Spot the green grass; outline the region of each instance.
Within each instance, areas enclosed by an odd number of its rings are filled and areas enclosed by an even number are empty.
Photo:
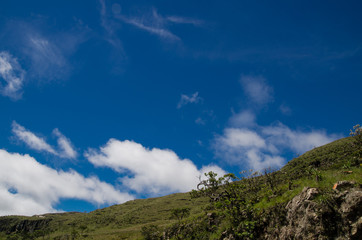
[[[9,219],[9,226],[22,220],[30,220],[35,221],[40,220],[51,219],[48,228],[49,233],[45,235],[51,239],[71,234],[73,230],[76,230],[81,240],[84,235],[88,239],[141,239],[141,227],[152,223],[164,227],[177,222],[173,219],[170,220],[172,209],[183,207],[187,207],[191,209],[191,215],[196,215],[201,213],[204,205],[207,204],[207,199],[203,198],[197,199],[191,199],[189,193],[178,193],[158,198],[140,199],[127,202],[123,204],[111,206],[103,209],[99,209],[89,213],[74,213],[48,214],[40,216],[26,217],[1,217],[0,219]],[[0,239],[6,239],[3,232]]]

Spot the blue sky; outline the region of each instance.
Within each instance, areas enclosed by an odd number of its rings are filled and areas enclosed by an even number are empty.
[[[361,120],[362,56],[362,5],[360,1],[235,1],[107,1],[36,1],[2,0],[0,7],[0,215],[20,214],[28,215],[62,211],[88,211],[137,198],[154,197],[176,192],[184,192],[195,188],[199,177],[212,169],[220,174],[250,169],[277,168],[303,152],[348,135],[350,128]]]

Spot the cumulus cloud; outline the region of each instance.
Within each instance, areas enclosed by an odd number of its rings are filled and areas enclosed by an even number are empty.
[[[12,215],[16,214],[25,215],[31,215],[59,211],[54,208],[60,199],[75,199],[84,200],[96,204],[110,204],[121,203],[133,199],[133,196],[127,193],[123,193],[117,190],[111,185],[101,181],[96,177],[85,177],[72,170],[67,172],[55,170],[39,163],[33,158],[28,155],[23,155],[15,153],[11,153],[0,149],[0,197],[1,201],[0,208],[0,215]]]
[[[235,148],[242,147],[249,147],[264,148],[266,145],[265,141],[255,132],[246,129],[230,128],[226,128],[228,129],[225,129],[224,134],[219,140],[221,142],[225,145]]]
[[[98,150],[90,149],[85,155],[90,162],[96,166],[103,167],[108,167],[119,173],[123,174],[127,173],[127,176],[120,178],[121,184],[136,192],[156,196],[176,192],[184,192],[193,189],[197,186],[199,179],[205,172],[212,171],[217,172],[219,176],[226,174],[221,168],[215,165],[204,166],[199,170],[192,161],[188,159],[181,159],[171,150],[164,150],[156,148],[150,149],[146,148],[140,144],[132,141],[121,141],[114,139],[110,139],[106,145],[102,147]]]
[[[53,130],[53,135],[57,137],[58,148],[55,148],[47,143],[44,138],[38,136],[24,127],[19,124],[15,121],[13,121],[12,126],[12,131],[15,137],[19,140],[23,142],[30,148],[34,150],[42,152],[46,152],[62,158],[71,159],[75,159],[78,154],[70,140],[61,133],[57,128]]]
[[[74,147],[69,139],[66,137],[65,137],[57,128],[53,130],[53,134],[58,138],[57,140],[58,146],[60,150],[59,155],[60,156],[64,158],[74,159],[77,157],[77,153],[74,149]]]
[[[259,170],[270,167],[280,167],[284,164],[286,160],[283,154],[287,151],[299,154],[330,142],[340,137],[334,134],[328,134],[324,131],[319,130],[301,131],[293,130],[279,122],[278,124],[269,126],[256,126],[252,128],[226,128],[223,134],[218,136],[214,139],[213,146],[216,155],[232,164]]]
[[[57,155],[57,153],[54,148],[47,143],[44,139],[36,135],[22,126],[17,123],[18,122],[13,121],[12,126],[12,131],[15,136],[16,137],[23,142],[30,148],[39,151],[44,151],[52,154]]]
[[[226,128],[222,136],[218,136],[214,139],[213,146],[216,156],[220,157],[226,161],[230,164],[234,165],[238,165],[244,168],[251,168],[255,170],[260,170],[264,168],[271,167],[281,167],[286,160],[282,157],[278,156],[274,154],[276,151],[274,146],[269,144],[264,138],[255,131],[250,129],[242,128]]]
[[[178,103],[177,108],[180,108],[188,104],[193,103],[198,103],[202,101],[202,99],[198,94],[200,93],[196,92],[190,95],[188,95],[182,94],[179,102]]]
[[[267,137],[269,142],[271,142],[275,145],[281,147],[289,148],[295,152],[300,154],[311,149],[328,143],[341,137],[335,134],[328,134],[322,130],[311,130],[306,132],[299,130],[293,130],[281,123],[278,123],[277,125],[264,127],[262,129],[262,134]]]
[[[262,106],[272,101],[273,99],[273,89],[271,86],[267,85],[266,81],[263,77],[257,76],[259,77],[251,76],[242,76],[240,80],[240,82],[242,85],[244,92],[251,102],[259,106]]]
[[[7,52],[2,51],[0,54],[0,94],[8,97],[14,100],[21,98],[22,94],[22,87],[23,87],[25,71],[21,67],[17,61],[17,59]]]

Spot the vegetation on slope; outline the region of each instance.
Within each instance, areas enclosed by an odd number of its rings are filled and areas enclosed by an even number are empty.
[[[333,201],[329,201],[334,183],[342,180],[355,181],[359,187],[362,182],[362,135],[359,127],[353,131],[351,136],[312,150],[292,160],[284,167],[278,171],[266,170],[261,173],[253,172],[243,172],[240,177],[230,174],[220,178],[213,173],[209,173],[207,180],[200,182],[198,190],[187,193],[174,194],[159,198],[145,199],[136,200],[87,213],[74,213],[48,214],[30,217],[16,216],[0,217],[0,239],[225,239],[256,239],[271,233],[285,224],[286,204],[303,190],[304,186],[320,188],[319,197],[315,200],[325,204],[333,205]]]

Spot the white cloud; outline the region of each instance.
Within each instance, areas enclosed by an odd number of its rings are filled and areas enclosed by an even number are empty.
[[[328,135],[325,131],[319,130],[313,130],[306,132],[296,130],[292,130],[288,127],[282,124],[281,122],[274,126],[263,127],[262,130],[263,135],[269,139],[267,140],[275,145],[281,147],[285,147],[291,149],[296,152],[300,154],[312,149],[312,148],[320,146],[328,143],[341,137],[335,134]]]
[[[54,208],[60,199],[75,199],[84,200],[96,204],[110,204],[121,203],[133,199],[133,197],[127,193],[120,192],[111,185],[101,181],[96,177],[91,177],[87,178],[72,170],[67,172],[55,170],[39,163],[33,158],[28,155],[23,155],[15,153],[11,153],[0,149],[0,215],[15,215],[13,214],[28,215],[39,214],[59,211]]]
[[[268,167],[281,167],[285,160],[285,159],[279,156],[275,156],[275,152],[274,146],[269,144],[264,138],[255,131],[250,129],[240,128],[225,128],[223,136],[218,136],[214,139],[213,146],[216,155],[226,161],[230,164],[234,165],[238,165],[244,169],[249,168],[256,170],[261,170]]]
[[[226,145],[234,148],[243,147],[250,147],[265,148],[266,144],[264,140],[255,132],[251,131],[247,129],[229,128],[228,128],[224,130],[224,135],[218,140]]]
[[[3,51],[4,52],[0,52],[0,93],[1,95],[9,97],[14,100],[21,98],[22,94],[22,87],[23,87],[25,71],[21,67],[17,61],[17,59],[12,56],[8,53]]]
[[[57,141],[59,149],[60,149],[59,156],[65,158],[74,159],[76,158],[78,154],[77,153],[74,149],[74,147],[69,139],[67,138],[66,138],[57,128],[53,130],[53,134],[58,137]]]
[[[325,132],[320,130],[302,131],[292,130],[288,127],[280,123],[273,126],[259,126],[255,125],[254,128],[226,128],[222,136],[218,136],[214,139],[213,146],[216,155],[231,164],[254,169],[259,170],[270,167],[281,167],[285,162],[285,157],[282,155],[287,151],[299,154],[330,142],[337,139],[339,136],[332,134],[330,135]]]
[[[268,103],[273,100],[273,88],[268,85],[263,77],[246,76],[242,76],[240,80],[241,83],[244,91],[247,96],[250,100],[250,101],[259,106],[262,106]]]
[[[212,165],[206,166],[199,170],[191,160],[185,159],[180,159],[172,150],[164,150],[155,148],[148,149],[139,144],[129,140],[121,141],[114,139],[110,139],[107,144],[98,151],[91,149],[85,154],[89,161],[96,166],[108,167],[122,174],[123,173],[131,174],[132,177],[127,176],[120,178],[121,183],[125,186],[139,193],[148,194],[152,196],[156,196],[176,192],[184,192],[196,188],[199,180],[198,176],[202,176],[205,171],[213,170],[219,174],[219,176],[226,174],[220,167]]]
[[[70,140],[66,137],[56,128],[53,130],[53,134],[57,139],[57,143],[59,147],[55,148],[47,143],[44,138],[38,136],[24,127],[19,124],[15,121],[13,121],[12,126],[12,131],[15,137],[19,140],[25,143],[28,147],[37,151],[49,153],[62,158],[71,159],[75,159],[78,154]]]
[[[54,149],[53,147],[46,143],[46,141],[42,138],[37,136],[33,133],[26,129],[22,126],[17,123],[18,122],[13,121],[12,126],[12,131],[15,136],[20,140],[24,142],[26,145],[32,149],[39,151],[44,151],[52,154],[57,155],[57,153]]]
[[[198,103],[202,101],[202,98],[197,95],[200,93],[196,92],[195,93],[188,96],[189,95],[185,95],[183,94],[182,93],[181,98],[177,106],[177,108],[180,108],[190,103]]]
[[[246,158],[247,158],[249,162],[248,165],[251,169],[258,171],[269,168],[270,167],[274,168],[278,168],[282,166],[286,159],[280,156],[274,156],[263,152],[259,149],[253,148],[255,149],[251,149],[247,150],[246,154]]]

